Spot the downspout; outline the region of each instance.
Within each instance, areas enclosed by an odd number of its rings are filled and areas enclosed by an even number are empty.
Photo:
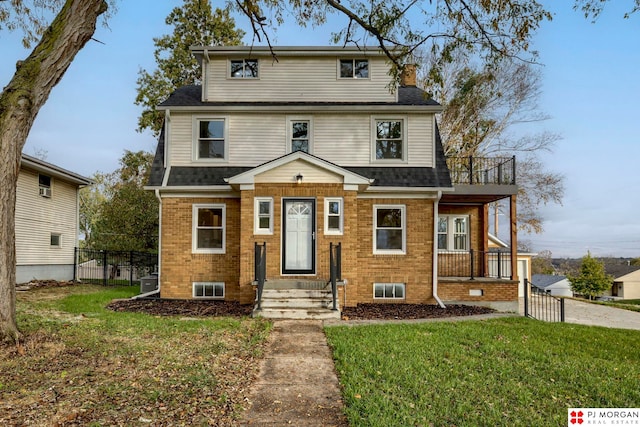
[[[145,298],[152,295],[156,294],[160,295],[161,281],[161,233],[159,233],[158,238],[158,269],[157,273],[158,279],[158,289],[138,295],[132,297],[131,299]],[[154,190],[155,195],[159,202],[159,224],[161,227],[162,217],[162,200],[160,196],[160,192],[159,188]]]
[[[432,280],[433,286],[433,295],[438,304],[442,308],[446,308],[446,307],[439,297],[438,294],[438,234],[437,230],[439,210],[439,201],[442,195],[442,191],[438,191],[438,195],[434,202],[433,223],[434,226],[433,229],[434,236],[433,241],[433,255],[432,266],[433,276]]]

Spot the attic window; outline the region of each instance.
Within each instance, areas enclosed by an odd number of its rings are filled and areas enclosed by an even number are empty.
[[[340,78],[352,78],[356,79],[369,78],[368,59],[341,59],[339,62],[339,66]]]
[[[258,78],[258,59],[244,59],[240,60],[230,60],[230,78]]]

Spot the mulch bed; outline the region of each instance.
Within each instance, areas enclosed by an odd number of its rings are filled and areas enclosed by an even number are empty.
[[[466,316],[492,313],[496,311],[488,307],[460,305],[448,305],[443,309],[436,305],[416,304],[359,304],[355,307],[346,307],[342,312],[343,319],[348,320],[371,320],[378,319],[382,320],[401,319],[416,319],[439,318]]]
[[[215,316],[228,316],[239,317],[251,315],[253,307],[250,305],[242,305],[236,302],[224,301],[173,300],[153,299],[139,299],[137,300],[116,300],[107,305],[107,308],[116,311],[144,312],[149,314],[162,316],[175,315],[192,317]]]

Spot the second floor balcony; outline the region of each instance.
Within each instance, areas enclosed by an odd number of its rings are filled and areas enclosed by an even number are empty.
[[[448,157],[447,162],[452,182],[456,192],[443,195],[443,201],[463,201],[471,201],[484,203],[492,202],[511,195],[517,194],[516,165],[516,157],[480,157],[469,156],[465,157]]]

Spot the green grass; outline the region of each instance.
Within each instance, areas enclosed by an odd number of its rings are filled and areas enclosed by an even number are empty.
[[[566,425],[568,407],[637,407],[640,402],[640,351],[640,332],[566,324],[545,323],[523,318],[506,318],[487,321],[362,326],[358,327],[328,327],[326,333],[334,352],[336,367],[342,385],[347,415],[351,426],[489,426],[537,426]]]
[[[271,324],[259,319],[226,317],[194,319],[175,316],[165,317],[136,313],[114,312],[104,308],[114,298],[126,298],[136,294],[138,289],[126,286],[104,288],[93,284],[63,288],[40,289],[18,294],[18,324],[25,337],[19,347],[0,347],[0,425],[49,425],[74,423],[78,425],[141,425],[141,420],[150,420],[151,425],[227,425],[241,415],[246,391],[258,369],[258,365]]]
[[[636,312],[640,312],[640,299],[618,300],[612,301],[608,301],[582,300],[581,301],[602,305],[618,308],[622,309]]]

